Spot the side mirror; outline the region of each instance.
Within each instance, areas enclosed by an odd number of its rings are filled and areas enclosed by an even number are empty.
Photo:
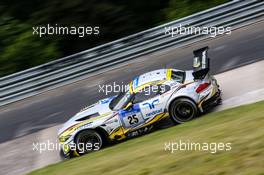
[[[132,102],[129,102],[124,108],[124,110],[128,110],[132,108],[133,105]]]

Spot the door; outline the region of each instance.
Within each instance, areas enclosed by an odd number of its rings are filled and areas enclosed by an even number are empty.
[[[119,113],[123,127],[127,129],[130,128],[134,128],[142,124],[144,124],[145,121],[143,117],[142,116],[141,110],[138,104],[134,104],[128,109],[124,110],[120,110]]]
[[[164,100],[161,95],[159,86],[153,85],[154,86],[149,86],[146,88],[145,88],[143,92],[139,92],[135,95],[134,102],[134,103],[138,104],[141,112],[141,114],[145,121],[156,116],[157,115],[163,113],[165,108],[165,104]]]
[[[166,103],[166,99],[163,98],[161,94],[162,94],[160,90],[159,86],[148,86],[144,88],[144,90],[137,92],[131,102],[133,104],[129,109],[125,110],[120,110],[121,121],[124,128],[135,128],[141,125],[145,124],[146,121],[154,117],[159,114],[164,113]]]

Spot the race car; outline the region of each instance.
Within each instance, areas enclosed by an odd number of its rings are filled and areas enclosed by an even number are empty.
[[[215,78],[209,74],[209,59],[207,55],[208,46],[194,51],[193,70],[185,71],[174,69],[162,69],[149,72],[136,77],[129,83],[129,88],[125,91],[121,92],[116,96],[109,97],[83,109],[66,122],[59,131],[58,135],[61,146],[61,155],[65,158],[69,158],[82,155],[93,151],[100,150],[104,144],[113,141],[118,141],[139,135],[145,134],[151,131],[155,125],[164,119],[169,117],[173,123],[184,123],[193,119],[208,109],[221,103],[221,91]]]

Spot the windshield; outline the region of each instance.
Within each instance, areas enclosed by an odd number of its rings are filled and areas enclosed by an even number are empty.
[[[110,102],[109,107],[112,110],[119,110],[123,108],[130,102],[133,97],[133,95],[128,91],[124,92],[120,92],[119,95]]]

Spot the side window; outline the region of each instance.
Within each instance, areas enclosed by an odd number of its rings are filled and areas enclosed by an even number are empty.
[[[158,95],[159,93],[159,91],[158,86],[148,86],[146,87],[140,91],[135,94],[135,97],[133,103],[139,103],[146,100],[154,97]]]
[[[177,71],[173,70],[172,73],[172,79],[177,81],[178,82],[183,83],[185,78],[185,72],[181,71]]]

